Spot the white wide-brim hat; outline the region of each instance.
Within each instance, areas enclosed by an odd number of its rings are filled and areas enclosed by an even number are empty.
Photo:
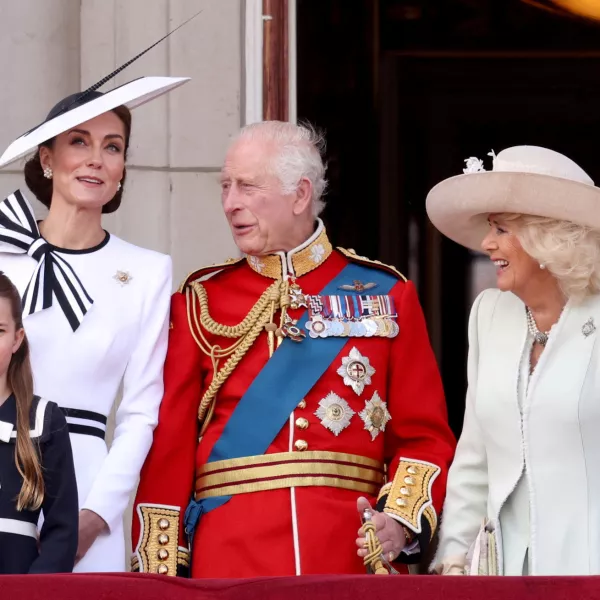
[[[474,157],[467,159],[464,174],[446,179],[435,186],[427,196],[426,209],[430,220],[441,233],[456,242],[471,249],[481,251],[481,243],[489,230],[488,219],[489,214],[514,213],[546,217],[600,229],[600,190],[585,171],[569,158],[557,152],[538,146],[516,146],[504,150],[496,156],[493,152],[493,171],[485,171],[482,161]]]
[[[0,158],[0,168],[22,157],[32,151],[37,149],[39,145],[75,127],[122,105],[133,109],[158,97],[186,83],[191,78],[185,77],[141,77],[107,92],[103,93],[94,91],[79,101],[75,95],[64,100],[58,104],[63,104],[70,98],[72,106],[66,105],[66,112],[59,112],[58,116],[53,116],[56,108],[51,111],[46,121],[18,138],[8,147]]]

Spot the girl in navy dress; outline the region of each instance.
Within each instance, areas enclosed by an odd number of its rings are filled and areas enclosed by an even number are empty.
[[[73,569],[78,538],[78,499],[71,447],[66,419],[56,404],[33,395],[33,380],[30,363],[28,342],[23,328],[21,302],[18,291],[6,275],[0,272],[0,574],[46,573],[69,572]],[[38,537],[37,524],[41,512],[45,518]]]

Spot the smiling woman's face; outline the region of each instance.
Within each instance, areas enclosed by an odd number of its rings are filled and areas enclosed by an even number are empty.
[[[482,242],[482,248],[489,256],[496,266],[497,286],[500,290],[513,292],[520,296],[525,288],[541,278],[546,279],[547,275],[540,267],[538,262],[525,252],[516,234],[518,226],[515,221],[505,221],[498,215],[490,214],[488,218],[490,230]]]
[[[40,147],[40,161],[43,169],[49,167],[53,173],[53,202],[58,199],[81,208],[101,210],[117,193],[119,183],[123,176],[125,163],[125,126],[119,117],[113,112],[107,112],[57,136],[51,148]]]

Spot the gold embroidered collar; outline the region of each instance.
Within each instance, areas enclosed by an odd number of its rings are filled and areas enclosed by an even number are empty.
[[[332,252],[333,248],[328,238],[322,221],[318,219],[318,226],[312,236],[301,245],[287,253],[281,252],[263,256],[255,256],[247,255],[246,258],[249,265],[253,270],[261,275],[274,279],[280,279],[286,276],[299,277],[313,270],[325,262]]]

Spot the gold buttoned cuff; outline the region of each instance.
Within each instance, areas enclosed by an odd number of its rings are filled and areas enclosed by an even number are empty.
[[[177,507],[143,504],[137,506],[138,515],[140,519],[140,542],[131,562],[132,570],[142,572],[166,575],[176,576],[178,566],[189,569],[189,553],[187,549],[178,546],[179,532],[179,521],[180,509]]]
[[[422,516],[426,519],[430,527],[432,537],[437,527],[437,515],[432,505],[431,490],[434,481],[442,470],[438,466],[431,463],[405,458],[401,458],[394,479],[381,490],[379,497],[387,496],[384,508],[384,512],[393,516],[410,530],[417,534],[422,533]]]

